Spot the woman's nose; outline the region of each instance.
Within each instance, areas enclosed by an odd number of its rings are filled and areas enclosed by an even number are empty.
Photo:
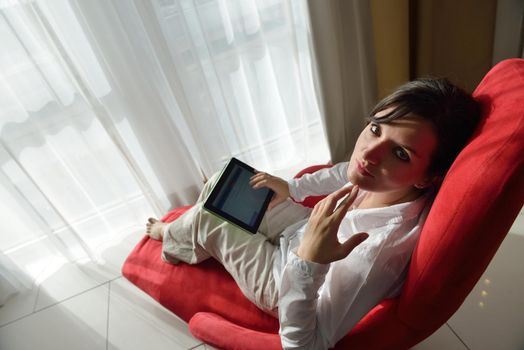
[[[376,144],[368,145],[368,146],[364,151],[363,156],[364,160],[373,165],[375,165],[379,164],[383,156],[384,151],[384,147],[385,146],[380,143],[374,143]]]

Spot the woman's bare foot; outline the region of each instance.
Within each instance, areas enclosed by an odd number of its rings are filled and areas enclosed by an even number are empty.
[[[164,229],[167,224],[167,223],[162,222],[157,219],[153,218],[149,218],[147,223],[146,226],[147,230],[146,231],[149,236],[153,239],[158,240],[162,240],[163,238]]]

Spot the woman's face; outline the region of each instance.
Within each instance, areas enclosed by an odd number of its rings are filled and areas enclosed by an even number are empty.
[[[365,190],[372,192],[379,192],[385,195],[391,195],[391,199],[400,198],[404,195],[408,195],[427,184],[431,179],[426,175],[433,154],[437,146],[437,136],[430,122],[414,115],[406,116],[383,124],[369,123],[361,133],[356,143],[350,162],[348,170],[348,179],[354,184]],[[390,112],[391,108],[380,112],[375,116],[380,117]]]

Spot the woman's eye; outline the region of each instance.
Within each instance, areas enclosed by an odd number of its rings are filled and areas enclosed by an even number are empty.
[[[370,129],[371,132],[376,135],[380,135],[380,128],[378,124],[371,124]]]
[[[399,147],[395,149],[395,154],[400,160],[405,161],[409,161],[410,159],[409,154],[402,148]]]

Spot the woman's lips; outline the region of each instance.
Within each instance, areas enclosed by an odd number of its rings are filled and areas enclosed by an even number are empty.
[[[361,162],[357,162],[357,169],[360,174],[364,176],[370,177],[374,177],[363,165]]]

